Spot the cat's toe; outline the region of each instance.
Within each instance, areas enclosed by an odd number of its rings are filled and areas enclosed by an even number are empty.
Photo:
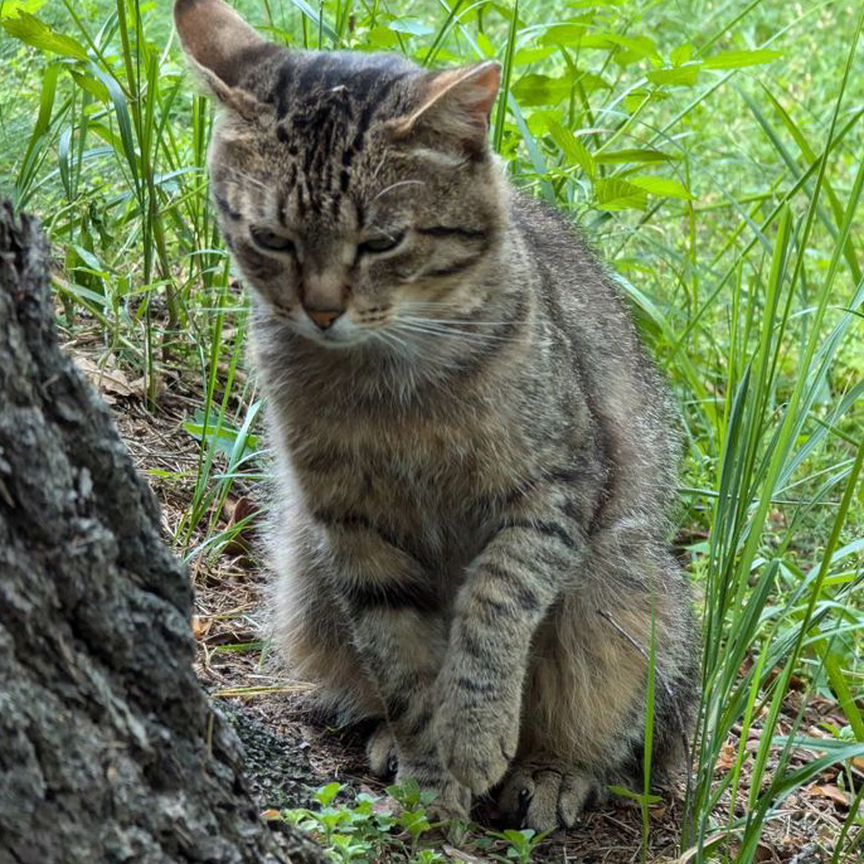
[[[370,772],[374,775],[381,778],[389,778],[396,775],[398,768],[398,750],[395,738],[390,727],[386,722],[382,721],[368,739],[366,749]]]
[[[506,772],[515,749],[515,736],[499,735],[496,730],[472,731],[475,727],[466,723],[461,724],[458,717],[438,725],[438,746],[444,763],[450,771],[476,795],[484,794],[501,779]]]
[[[514,767],[503,784],[498,803],[508,823],[521,828],[531,828],[537,831],[549,831],[559,827],[571,828],[578,820],[589,798],[597,786],[597,781],[590,775],[568,766],[557,764],[524,762]]]
[[[461,685],[451,688],[452,695],[439,706],[433,726],[433,732],[442,761],[449,771],[476,795],[484,794],[503,778],[517,749],[519,729],[519,705],[499,701],[478,703],[474,695],[466,691]]]

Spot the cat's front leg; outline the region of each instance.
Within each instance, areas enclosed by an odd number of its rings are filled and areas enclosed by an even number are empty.
[[[333,585],[361,658],[385,712],[385,721],[396,742],[397,785],[412,780],[437,795],[433,810],[443,818],[467,817],[471,803],[470,791],[444,767],[431,727],[434,714],[435,685],[447,647],[447,622],[434,585],[417,560],[374,529],[372,523],[355,517],[349,526],[334,519],[328,525],[324,544]]]
[[[487,547],[471,564],[456,603],[446,656],[437,684],[439,701],[433,726],[442,760],[454,776],[479,796],[502,778],[517,750],[522,692],[533,634],[549,608],[584,557],[585,538],[576,520],[555,508],[550,511],[537,508],[505,518]]]
[[[395,742],[395,751],[389,754],[396,764],[396,784],[402,786],[412,780],[422,789],[436,794],[434,801],[428,809],[435,819],[467,819],[472,802],[470,790],[453,776],[443,763],[432,729],[434,713],[435,683],[442,664],[446,642],[446,623],[443,617],[406,608],[377,606],[370,608],[352,608],[352,628],[367,670],[377,686],[386,712],[385,723]]]

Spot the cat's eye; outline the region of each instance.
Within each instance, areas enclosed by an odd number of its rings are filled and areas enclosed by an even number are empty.
[[[294,242],[288,237],[268,229],[260,228],[252,228],[250,232],[253,239],[258,246],[265,249],[282,252],[294,252]]]
[[[383,234],[365,241],[358,246],[358,251],[362,254],[380,254],[394,250],[402,243],[406,235],[406,231],[401,231],[390,234]]]

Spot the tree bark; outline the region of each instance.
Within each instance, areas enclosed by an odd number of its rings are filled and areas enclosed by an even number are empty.
[[[116,862],[323,862],[316,848],[287,828],[276,837],[259,820],[241,772],[241,749],[232,731],[212,710],[193,672],[192,593],[188,576],[160,539],[158,505],[146,484],[138,477],[106,407],[58,345],[48,284],[49,251],[39,228],[25,216],[17,222],[8,206],[0,208],[0,864],[112,864]]]

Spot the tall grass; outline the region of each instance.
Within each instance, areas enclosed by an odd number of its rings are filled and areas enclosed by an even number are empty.
[[[852,806],[832,853],[839,863],[861,842],[861,777],[848,767],[864,752],[864,628],[861,469],[864,372],[861,332],[864,260],[861,231],[864,137],[861,95],[861,9],[852,1],[794,6],[774,2],[641,4],[627,0],[588,3],[390,2],[247,0],[237,4],[275,39],[310,48],[402,51],[427,66],[497,57],[504,65],[504,91],[493,117],[492,139],[515,181],[572,213],[609,257],[641,327],[680,398],[688,448],[682,491],[682,536],[704,599],[703,693],[682,844],[694,859],[754,860],[763,833],[785,799],[830,765],[842,765]],[[193,94],[171,33],[169,4],[100,0],[0,3],[4,37],[0,52],[9,78],[0,97],[0,177],[17,206],[40,212],[62,260],[56,285],[69,329],[97,321],[105,350],[144,375],[153,412],[172,369],[197,370],[201,404],[188,416],[187,431],[201,442],[201,455],[177,541],[190,555],[215,554],[228,538],[218,530],[219,514],[238,479],[258,477],[258,396],[241,374],[247,318],[207,198],[204,163],[212,121],[209,104]],[[792,686],[836,700],[846,722],[816,740],[803,727],[803,707],[790,721],[788,692]],[[731,770],[717,773],[718,758],[734,732],[739,742]],[[808,748],[818,754],[802,767],[794,755]],[[759,748],[752,756],[745,744],[758,726]]]

